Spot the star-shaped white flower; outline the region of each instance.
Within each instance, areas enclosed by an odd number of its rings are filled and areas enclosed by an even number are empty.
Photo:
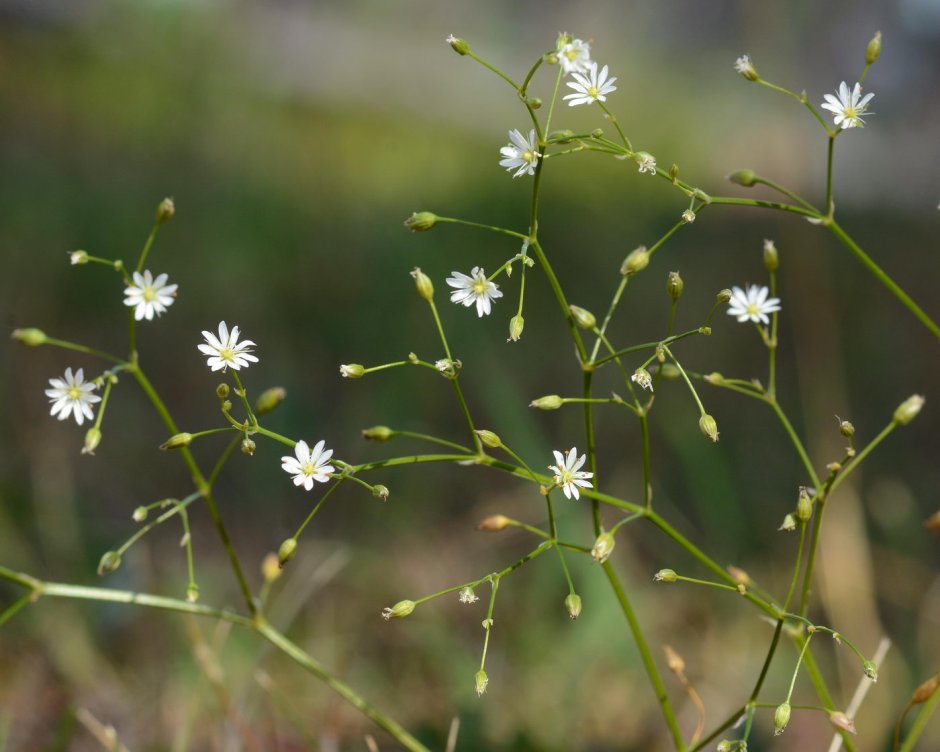
[[[538,145],[535,129],[531,129],[527,139],[518,129],[513,129],[508,132],[510,143],[500,149],[500,154],[504,157],[498,163],[508,171],[516,170],[513,178],[526,174],[533,175],[539,158],[543,155],[537,151]]]
[[[569,101],[569,106],[575,106],[583,104],[590,104],[595,101],[606,102],[606,95],[618,89],[612,84],[617,80],[616,76],[608,79],[608,66],[604,65],[598,73],[596,62],[591,62],[587,74],[577,73],[572,74],[575,81],[567,83],[567,86],[575,90],[575,93],[566,95],[562,98]]]
[[[82,425],[85,418],[91,421],[94,417],[92,409],[93,404],[99,402],[102,398],[92,393],[98,386],[93,383],[84,381],[83,369],[79,368],[73,376],[72,368],[66,368],[63,379],[54,378],[48,380],[52,388],[44,391],[52,404],[50,414],[64,421],[72,412],[78,425]]]
[[[282,469],[293,476],[295,486],[302,486],[308,491],[313,488],[314,481],[323,482],[328,482],[335,468],[328,463],[333,454],[333,449],[324,450],[325,443],[322,439],[310,450],[305,440],[296,442],[295,449],[295,456],[282,456]]]
[[[167,285],[168,275],[164,273],[158,275],[155,280],[148,269],[141,274],[137,271],[133,272],[133,283],[126,287],[124,304],[135,309],[135,320],[139,321],[143,319],[152,320],[155,313],[158,317],[173,303],[178,285],[174,284]]]
[[[864,121],[861,116],[867,112],[868,102],[873,98],[874,94],[870,93],[861,98],[861,84],[857,82],[851,92],[844,80],[840,85],[838,92],[838,98],[830,94],[824,95],[825,102],[820,106],[834,113],[834,125],[841,125],[842,129],[857,127],[864,127]]]
[[[585,479],[593,477],[593,473],[580,470],[586,460],[586,455],[577,456],[577,449],[572,447],[565,456],[557,449],[553,453],[557,464],[548,467],[553,473],[553,479],[556,485],[560,486],[568,499],[579,499],[580,494],[579,487],[586,488],[592,488],[593,484]]]
[[[565,74],[574,73],[584,73],[589,70],[592,62],[590,58],[590,44],[580,39],[573,39],[572,41],[565,44],[557,51],[557,56]]]
[[[745,291],[736,286],[732,288],[732,296],[729,302],[728,314],[736,317],[739,322],[751,321],[755,323],[769,324],[768,314],[780,311],[780,300],[776,298],[768,298],[769,290],[766,286],[750,285]]]
[[[243,367],[248,367],[250,362],[258,362],[258,358],[251,354],[250,349],[256,344],[248,339],[238,343],[239,327],[234,325],[230,333],[224,320],[218,326],[218,337],[208,331],[201,332],[207,343],[198,345],[198,349],[204,354],[209,356],[207,364],[213,371],[224,370],[229,367],[236,371]]]
[[[446,283],[456,289],[451,294],[451,301],[469,307],[475,303],[479,318],[491,313],[491,301],[500,298],[503,294],[495,283],[486,278],[484,270],[480,267],[473,267],[470,277],[457,271],[452,272],[452,276],[446,279]]]

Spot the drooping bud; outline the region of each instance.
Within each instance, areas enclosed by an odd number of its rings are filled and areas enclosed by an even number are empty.
[[[774,732],[776,736],[782,734],[789,722],[791,714],[791,707],[789,702],[785,702],[776,708],[774,715]]]
[[[261,570],[263,577],[266,583],[271,583],[278,579],[282,573],[281,566],[278,555],[272,552],[266,555],[262,561]]]
[[[168,197],[162,200],[157,209],[156,216],[156,222],[160,225],[164,224],[174,217],[175,213],[175,205],[173,199]]]
[[[445,40],[454,50],[454,51],[463,56],[467,55],[470,51],[470,46],[464,39],[458,38],[451,34]]]
[[[437,222],[437,216],[429,212],[416,212],[404,221],[404,226],[414,232],[421,232],[431,230]]]
[[[242,440],[241,445],[241,449],[242,453],[248,456],[252,456],[256,450],[256,443],[250,438],[247,437]]]
[[[28,346],[41,346],[48,340],[45,334],[42,330],[35,328],[27,328],[25,329],[17,329],[12,332],[12,338],[19,341]]]
[[[227,399],[230,393],[230,388],[228,384],[223,382],[218,385],[216,389],[216,394],[219,399]]]
[[[714,417],[707,413],[702,415],[699,421],[699,427],[704,436],[713,442],[717,442],[719,438],[719,434],[716,421]]]
[[[924,397],[920,395],[912,395],[900,405],[895,411],[893,417],[894,422],[898,425],[906,425],[912,421],[919,413],[925,401]]]
[[[511,318],[509,326],[509,340],[514,342],[519,340],[524,328],[524,318],[520,315],[517,314]]]
[[[368,440],[383,442],[388,440],[393,437],[394,433],[392,429],[383,425],[379,425],[364,429],[361,432],[362,437]]]
[[[870,65],[874,63],[879,57],[882,49],[882,36],[880,31],[877,31],[867,45],[865,59],[867,64]]]
[[[421,297],[429,301],[433,300],[434,290],[433,285],[429,277],[422,272],[420,268],[416,267],[411,273],[412,277],[415,279],[416,287]]]
[[[381,484],[376,484],[378,485],[373,486],[372,491],[373,496],[383,502],[387,501],[389,497],[390,493],[389,489],[385,486]]]
[[[177,449],[189,446],[191,443],[193,438],[191,433],[185,432],[179,433],[171,437],[159,447],[162,450]]]
[[[511,524],[511,519],[502,514],[498,514],[487,517],[478,524],[477,529],[486,532],[498,532],[503,530]]]
[[[296,552],[298,544],[296,538],[292,537],[283,541],[279,548],[278,555],[278,562],[280,567],[283,568],[294,556]]]
[[[726,288],[720,291],[719,292],[716,297],[716,301],[720,304],[727,303],[729,302],[732,296],[732,291]]]
[[[684,287],[684,283],[678,271],[668,273],[666,288],[667,293],[673,301],[677,301],[682,295]]]
[[[390,608],[386,607],[382,612],[382,617],[387,621],[393,618],[404,618],[408,616],[414,611],[416,604],[411,600],[402,600]]]
[[[755,185],[757,181],[757,175],[753,170],[747,169],[742,169],[733,172],[726,177],[731,182],[744,187],[751,187]]]
[[[835,711],[830,713],[829,720],[834,728],[853,734],[857,733],[854,721],[845,713],[841,711]]]
[[[84,250],[76,250],[69,253],[71,265],[83,265],[88,263],[89,259],[89,254]]]
[[[796,516],[800,521],[805,523],[811,519],[813,511],[813,506],[811,498],[807,488],[801,486],[799,493],[798,501],[796,511]]]
[[[563,403],[563,399],[558,395],[547,395],[534,400],[530,403],[530,407],[545,410],[550,410],[559,409]]]
[[[578,326],[586,330],[593,330],[596,325],[596,318],[593,313],[585,309],[575,305],[569,305],[569,310]]]
[[[481,669],[475,674],[474,679],[475,690],[478,696],[482,696],[486,691],[488,684],[488,678],[485,670]]]
[[[639,246],[630,253],[625,259],[620,270],[621,275],[630,276],[637,274],[648,266],[649,262],[649,254],[645,246]]]
[[[658,582],[673,583],[678,580],[678,575],[673,569],[660,569],[654,576],[654,581]]]
[[[98,447],[102,438],[102,433],[98,427],[92,426],[86,433],[83,447],[81,451],[82,454],[94,454],[94,450]]]
[[[569,616],[572,620],[576,620],[582,611],[582,600],[580,596],[574,593],[570,593],[565,599],[564,603]]]
[[[118,569],[122,561],[120,554],[115,551],[107,551],[101,558],[98,567],[97,572],[100,577],[113,572]]]
[[[143,522],[147,518],[149,511],[146,506],[138,506],[134,511],[132,515],[132,519],[136,522]]]
[[[877,682],[877,668],[872,660],[865,660],[863,663],[863,671],[866,676],[873,682]]]
[[[766,271],[773,273],[779,268],[779,255],[774,243],[773,240],[765,239],[763,245],[763,260]]]
[[[603,532],[597,538],[593,546],[591,553],[592,557],[597,563],[602,564],[608,560],[615,546],[615,539],[611,532]]]
[[[361,364],[352,363],[354,364],[344,364],[339,367],[339,372],[343,378],[356,379],[361,378],[365,372],[365,367]]]
[[[475,431],[483,444],[488,447],[493,448],[498,448],[502,446],[502,443],[498,435],[491,431],[484,429],[480,429]]]
[[[282,387],[272,387],[261,393],[256,402],[255,407],[255,412],[256,416],[264,415],[273,411],[283,402],[286,397],[286,389]]]

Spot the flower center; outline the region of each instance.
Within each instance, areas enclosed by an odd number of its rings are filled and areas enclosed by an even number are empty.
[[[595,86],[589,87],[587,92],[589,96],[595,99],[599,98],[599,89]]]
[[[487,289],[487,281],[475,281],[472,286],[473,293],[478,296],[481,296],[485,294]]]
[[[76,401],[80,400],[81,394],[81,390],[76,386],[71,386],[68,391],[68,398],[71,400]]]
[[[534,162],[536,157],[534,151],[528,150],[522,153],[521,157],[525,162],[530,163]]]
[[[309,462],[301,466],[301,471],[304,475],[311,476],[316,473],[316,468],[313,463]]]
[[[570,49],[564,52],[564,56],[570,61],[575,61],[578,55],[577,51],[573,50],[574,49]]]
[[[224,361],[232,361],[234,358],[234,351],[229,347],[225,347],[220,350],[219,354],[219,358]]]
[[[858,115],[858,111],[855,107],[851,106],[847,106],[844,110],[844,118],[852,120],[857,119]]]
[[[748,304],[746,309],[749,314],[753,316],[759,314],[759,309],[757,303]]]
[[[156,294],[153,288],[148,286],[144,288],[143,293],[143,299],[148,302],[152,301],[156,298]]]

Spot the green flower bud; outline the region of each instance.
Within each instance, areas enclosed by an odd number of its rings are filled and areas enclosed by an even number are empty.
[[[498,514],[485,518],[477,527],[478,530],[486,532],[498,532],[503,530],[512,522],[506,515]]]
[[[570,593],[565,599],[564,603],[569,616],[572,620],[576,620],[582,611],[582,601],[580,596],[574,593]]]
[[[628,255],[621,266],[620,273],[625,276],[631,276],[637,274],[648,266],[649,262],[649,254],[645,246],[639,246]]]
[[[855,735],[857,732],[854,722],[847,714],[841,711],[835,711],[830,713],[829,718],[830,722],[834,728],[842,730]]]
[[[438,218],[435,214],[428,212],[416,212],[404,221],[404,226],[414,232],[421,232],[431,230],[437,222]]]
[[[416,604],[410,600],[404,600],[400,601],[390,608],[383,609],[382,616],[386,621],[390,620],[392,618],[404,618],[410,615],[414,610]]]
[[[673,163],[670,167],[668,173],[669,178],[670,178],[674,184],[678,178],[679,174],[679,166]]]
[[[466,41],[451,34],[446,39],[447,43],[454,49],[454,51],[463,56],[467,55],[470,51],[470,46]]]
[[[695,212],[690,209],[688,209],[682,212],[681,219],[683,223],[690,224],[694,222],[696,218]]]
[[[362,430],[361,433],[362,437],[368,440],[383,442],[389,440],[395,433],[388,427],[383,425],[379,425]]]
[[[277,408],[286,397],[286,389],[282,387],[272,387],[261,393],[255,404],[255,413],[257,417],[271,412]]]
[[[190,603],[194,603],[198,600],[199,596],[199,588],[197,584],[193,583],[187,587],[186,594],[186,600]]]
[[[230,393],[230,388],[228,384],[223,382],[218,385],[216,389],[216,394],[219,399],[227,399]]]
[[[158,225],[166,224],[175,214],[175,205],[173,199],[168,197],[162,200],[157,209],[156,216],[156,221]]]
[[[425,299],[429,301],[433,300],[434,290],[433,285],[429,277],[422,272],[417,266],[411,273],[412,277],[415,279],[416,287],[420,295]]]
[[[703,414],[699,421],[699,426],[702,433],[707,438],[713,442],[718,442],[719,434],[716,420],[709,414]]]
[[[532,401],[529,406],[532,407],[544,410],[551,410],[558,409],[562,406],[563,402],[562,398],[558,395],[547,395]]]
[[[189,446],[191,443],[193,438],[191,433],[184,432],[182,433],[178,433],[171,437],[159,447],[162,450],[177,449]]]
[[[768,272],[775,272],[779,267],[779,255],[774,243],[773,240],[765,239],[763,245],[763,260],[765,268]]]
[[[268,553],[262,561],[261,570],[263,577],[266,583],[272,583],[278,579],[282,573],[278,555],[274,553]]]
[[[727,739],[723,739],[717,746],[716,751],[719,752],[733,752],[735,743]]]
[[[71,265],[83,265],[88,263],[89,259],[89,254],[84,250],[77,250],[70,253],[70,261]]]
[[[796,512],[796,515],[799,520],[804,523],[811,519],[813,511],[812,501],[808,491],[805,487],[801,487],[800,489]]]
[[[278,563],[281,568],[294,557],[298,544],[297,539],[292,537],[287,539],[280,545],[278,553]]]
[[[39,346],[45,344],[47,338],[45,334],[42,330],[35,328],[28,328],[24,329],[17,329],[12,332],[12,338],[19,341],[28,346]]]
[[[597,538],[592,549],[591,554],[593,558],[597,563],[602,564],[608,560],[615,546],[615,539],[611,532],[603,532]]]
[[[532,110],[541,108],[543,103],[540,97],[526,97],[524,101]]]
[[[912,395],[899,406],[895,411],[893,417],[894,422],[898,425],[906,425],[914,419],[920,411],[925,401],[924,397],[920,395]]]
[[[100,577],[113,572],[118,569],[122,561],[120,554],[115,551],[107,551],[101,558],[98,567],[97,572]]]
[[[719,304],[728,303],[732,296],[732,291],[726,288],[722,290],[717,294],[716,299]]]
[[[373,496],[381,501],[387,501],[390,494],[389,489],[385,486],[381,484],[377,484],[372,488],[372,492]]]
[[[520,315],[517,314],[510,319],[509,330],[510,333],[509,340],[514,342],[519,340],[523,331],[524,325],[524,318]]]
[[[569,310],[572,316],[579,327],[586,330],[593,330],[596,325],[596,318],[593,313],[585,309],[575,305],[569,305]]]
[[[792,514],[786,514],[781,525],[778,529],[778,531],[791,532],[795,530],[797,526],[797,522],[795,516]]]
[[[250,438],[245,437],[241,443],[241,449],[242,453],[248,456],[252,456],[256,450],[256,443]]]
[[[749,56],[747,55],[743,55],[737,59],[734,66],[736,71],[748,80],[753,82],[759,80],[759,75]]]
[[[666,289],[669,296],[673,301],[677,301],[682,295],[684,288],[684,283],[678,271],[674,272],[669,272],[667,279]]]
[[[877,31],[873,37],[867,45],[865,58],[866,64],[871,65],[879,58],[881,52],[882,44],[881,40],[882,36],[880,31]]]
[[[668,569],[662,569],[655,574],[653,579],[657,582],[673,583],[678,580],[678,575],[674,570],[666,568]]]
[[[491,448],[498,448],[502,446],[502,443],[499,436],[493,432],[485,429],[481,429],[475,431],[484,445]]]
[[[785,702],[776,708],[774,715],[774,732],[776,736],[782,734],[789,722],[791,714],[791,707],[789,702]]]
[[[138,506],[134,511],[132,515],[132,519],[136,522],[143,522],[147,518],[149,511],[146,506]]]
[[[839,420],[839,430],[843,437],[849,438],[854,435],[855,429],[853,424],[847,420]]]
[[[100,443],[102,437],[102,433],[99,428],[92,426],[86,433],[84,445],[81,451],[82,454],[94,454],[94,451]]]
[[[354,364],[344,364],[339,367],[339,372],[343,378],[356,379],[363,377],[366,368],[360,364],[352,363]]]
[[[476,693],[480,696],[485,693],[488,685],[488,678],[486,672],[482,669],[476,673],[474,677],[474,681]]]
[[[674,363],[664,363],[659,366],[658,371],[660,378],[667,380],[673,380],[679,377],[681,373],[678,368]]]
[[[728,175],[727,179],[731,182],[744,187],[751,187],[755,185],[758,177],[754,171],[749,169],[741,169],[743,170],[738,170]]]
[[[863,671],[866,676],[873,682],[877,682],[877,668],[873,662],[869,660],[865,660],[863,663]]]

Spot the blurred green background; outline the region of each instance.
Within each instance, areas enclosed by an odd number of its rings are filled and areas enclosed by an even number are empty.
[[[563,29],[593,41],[592,55],[620,79],[609,103],[637,145],[712,194],[744,195],[723,176],[746,166],[822,203],[826,138],[801,107],[734,74],[733,59],[747,51],[765,78],[807,93],[813,102],[859,74],[867,40],[880,28],[885,51],[865,83],[876,94],[868,127],[838,139],[834,194],[842,224],[936,320],[937,256],[940,56],[940,3],[930,0],[887,2],[400,2],[1,0],[0,13],[0,314],[7,330],[24,326],[119,353],[127,346],[120,279],[102,267],[69,267],[73,249],[133,263],[163,196],[174,196],[178,215],[161,232],[148,266],[181,286],[167,315],[138,329],[142,362],[183,429],[218,426],[216,384],[195,347],[223,318],[257,342],[261,361],[244,375],[251,392],[282,384],[290,397],[268,423],[290,437],[326,440],[340,458],[357,461],[424,449],[413,442],[367,446],[358,431],[376,423],[463,440],[462,421],[445,380],[404,368],[349,383],[338,376],[339,363],[441,357],[432,321],[407,272],[419,265],[432,277],[474,416],[538,468],[550,462],[550,449],[583,443],[580,409],[534,414],[526,404],[544,393],[577,394],[581,379],[544,275],[528,275],[524,337],[516,345],[504,342],[519,290],[515,274],[489,319],[446,303],[444,279],[452,270],[494,269],[519,248],[499,237],[450,226],[413,236],[400,223],[418,209],[526,230],[530,183],[512,179],[496,165],[508,128],[527,126],[526,114],[506,84],[443,43],[449,32],[465,37],[477,52],[519,78]],[[567,591],[556,563],[547,556],[502,583],[487,668],[492,683],[482,701],[473,692],[484,609],[439,600],[390,625],[378,618],[382,607],[495,571],[532,548],[524,532],[487,536],[473,530],[478,520],[497,511],[538,525],[544,506],[531,487],[479,469],[428,466],[375,474],[393,493],[386,505],[351,487],[326,504],[276,588],[271,621],[432,746],[442,748],[451,717],[461,716],[460,750],[665,750],[665,734],[635,649],[601,573],[581,560],[571,564],[585,613],[572,624],[561,605]],[[843,453],[834,415],[852,419],[864,444],[912,392],[928,396],[922,417],[889,440],[830,504],[813,619],[844,630],[869,654],[884,633],[896,643],[859,723],[862,749],[878,749],[913,687],[938,668],[940,615],[937,538],[921,524],[938,506],[937,342],[830,235],[796,217],[717,206],[674,237],[630,288],[609,333],[621,347],[661,337],[668,316],[665,274],[678,268],[686,283],[677,327],[695,327],[721,287],[764,280],[761,241],[773,237],[781,254],[780,396],[820,468]],[[130,750],[363,749],[370,724],[305,674],[246,635],[171,615],[118,607],[42,602],[0,630],[0,738],[9,750],[98,750],[82,711],[115,728]],[[114,391],[96,457],[79,456],[84,430],[48,418],[46,379],[94,361],[51,349],[28,350],[0,338],[4,407],[0,415],[0,563],[47,579],[97,584],[97,558],[132,533],[134,507],[191,490],[179,457],[154,451],[166,433],[129,378]],[[741,566],[777,594],[786,588],[795,541],[775,531],[806,478],[770,410],[726,392],[701,390],[722,431],[719,445],[703,441],[688,392],[675,383],[662,385],[652,420],[654,499],[661,511],[720,562]],[[676,191],[615,160],[583,154],[547,169],[540,234],[572,302],[602,313],[626,252],[660,238],[686,206]],[[623,532],[614,556],[657,653],[666,642],[683,654],[711,726],[747,698],[772,631],[741,598],[650,583],[656,569],[702,572],[648,527]],[[255,586],[260,586],[260,561],[300,524],[314,498],[292,488],[279,468],[280,446],[261,442],[253,459],[235,455],[220,483],[220,506]],[[764,351],[752,329],[721,315],[712,337],[689,340],[676,352],[690,370],[764,378]],[[145,537],[104,585],[184,596],[185,563],[173,524]],[[639,431],[617,410],[597,411],[602,485],[625,499],[640,497]],[[198,576],[205,603],[238,606],[238,594],[204,510],[192,507]],[[851,654],[822,647],[818,655],[841,707],[861,677]],[[823,714],[801,713],[776,747],[823,749],[831,733]],[[765,697],[782,701],[796,657],[789,644],[778,652]],[[590,541],[587,506],[564,503],[561,524],[568,537]],[[556,127],[603,127],[596,108],[557,109]],[[677,682],[666,677],[688,734],[696,719]],[[759,716],[754,745],[769,744],[770,717]],[[220,438],[195,448],[208,465],[223,445]],[[617,387],[614,372],[598,377],[598,393]],[[548,98],[552,79],[546,74],[532,91]],[[812,703],[812,689],[802,676],[796,696]],[[937,723],[921,749],[940,747]],[[0,607],[20,594],[3,585]]]

